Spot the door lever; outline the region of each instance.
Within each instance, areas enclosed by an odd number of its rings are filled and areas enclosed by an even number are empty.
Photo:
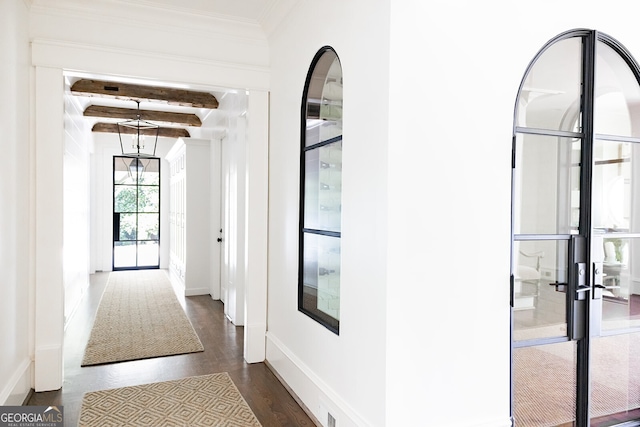
[[[603,264],[600,262],[594,262],[593,265],[593,299],[602,299],[603,291],[606,287],[604,285]]]
[[[563,283],[555,282],[553,283],[549,283],[550,286],[555,286],[556,293],[557,292],[559,292],[566,293],[568,285],[567,283]]]

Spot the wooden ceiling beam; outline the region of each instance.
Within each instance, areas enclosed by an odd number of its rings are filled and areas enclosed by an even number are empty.
[[[181,126],[185,126],[202,127],[201,121],[196,114],[192,114],[146,110],[129,109],[103,106],[91,105],[83,112],[84,116],[118,119],[127,119],[132,120],[137,118],[139,112],[142,120],[153,122],[169,124]]]
[[[160,127],[158,131],[158,136],[161,137],[177,138],[186,137],[190,137],[188,130],[181,128],[174,128]],[[118,134],[118,128],[117,124],[109,123],[97,123],[92,127],[92,132],[114,133]],[[155,136],[155,130],[149,129],[140,129],[140,133],[143,135]],[[121,133],[126,134],[135,134],[136,130],[132,128],[122,127],[121,129]]]
[[[105,97],[136,101],[165,102],[172,104],[190,107],[214,109],[218,109],[218,102],[214,95],[206,92],[200,92],[182,89],[151,86],[122,83],[87,79],[81,79],[74,83],[70,90],[73,95]]]

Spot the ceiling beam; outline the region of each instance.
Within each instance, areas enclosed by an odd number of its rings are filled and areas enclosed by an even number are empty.
[[[141,120],[183,126],[202,127],[201,121],[196,114],[192,114],[145,110],[129,109],[103,106],[91,105],[84,110],[84,116],[131,120],[136,119],[139,112]]]
[[[163,137],[175,138],[190,137],[188,130],[181,128],[174,128],[160,127],[158,131],[158,136]],[[117,124],[109,123],[97,123],[92,127],[92,132],[114,133],[118,134],[118,128]],[[136,134],[136,129],[125,127],[121,127],[121,133],[126,134]],[[155,130],[151,129],[140,129],[140,133],[143,135],[155,136]]]
[[[74,83],[70,90],[73,95],[105,97],[136,101],[166,102],[170,104],[199,108],[218,109],[218,100],[211,93],[193,91],[182,89],[141,85],[86,79],[81,79]]]

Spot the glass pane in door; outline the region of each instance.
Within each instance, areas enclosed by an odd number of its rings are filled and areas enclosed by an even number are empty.
[[[595,108],[594,117],[595,133],[631,137],[640,137],[640,128],[637,124],[640,117],[640,112],[637,107],[640,96],[640,86],[634,73],[620,53],[604,43],[600,42],[597,45],[596,67],[597,71]]]
[[[579,223],[580,183],[579,179],[580,139],[540,135],[518,134],[516,138],[516,175],[514,179],[514,234],[576,234]]]
[[[541,129],[573,131],[579,119],[579,109],[582,90],[582,38],[574,37],[557,42],[547,48],[542,55],[537,58],[535,63],[528,73],[523,84],[518,100],[516,119],[516,126]]]
[[[513,349],[514,377],[514,410],[515,426],[526,427],[573,426],[576,410],[576,343],[572,341]]]
[[[591,352],[591,402],[591,427],[598,427],[610,426],[633,420],[640,420],[640,332],[626,333],[599,337],[592,339]]]
[[[619,237],[609,234],[604,239],[603,243],[605,258],[603,265],[603,284],[605,288],[602,292],[602,309],[601,328],[602,332],[612,331],[633,328],[640,328],[640,284],[638,278],[634,277],[640,270],[640,260],[638,256],[640,252],[640,238]]]
[[[139,266],[149,267],[150,266],[157,266],[159,263],[159,245],[158,241],[142,241],[137,244],[138,255],[137,253],[138,258],[137,262]]]
[[[593,189],[593,204],[592,219],[595,232],[605,233],[640,233],[640,217],[632,219],[632,213],[637,212],[640,206],[637,202],[638,196],[634,197],[632,183],[638,171],[633,168],[634,164],[640,164],[640,146],[627,142],[596,140],[594,144]]]
[[[539,240],[535,241],[514,241],[514,287],[513,304],[514,308],[513,317],[513,340],[518,341],[524,341],[555,337],[567,337],[567,312],[566,293],[562,292],[562,284],[556,287],[556,283],[566,284],[568,280],[568,240]]]
[[[136,246],[136,241],[120,241],[114,243],[113,256],[113,260],[114,268],[127,268],[136,267],[137,263]]]

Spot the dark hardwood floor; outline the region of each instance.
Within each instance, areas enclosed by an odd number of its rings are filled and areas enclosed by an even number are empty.
[[[243,360],[243,328],[234,326],[224,315],[222,303],[205,296],[179,298],[204,347],[204,352],[86,367],[80,365],[96,311],[109,273],[98,273],[91,276],[91,285],[78,310],[73,316],[65,332],[64,363],[64,380],[62,389],[57,391],[33,393],[27,405],[55,405],[64,407],[65,426],[77,426],[82,399],[84,392],[177,379],[192,376],[221,372],[228,372],[239,390],[263,426],[315,426],[312,421],[271,371],[264,363],[248,364]]]

